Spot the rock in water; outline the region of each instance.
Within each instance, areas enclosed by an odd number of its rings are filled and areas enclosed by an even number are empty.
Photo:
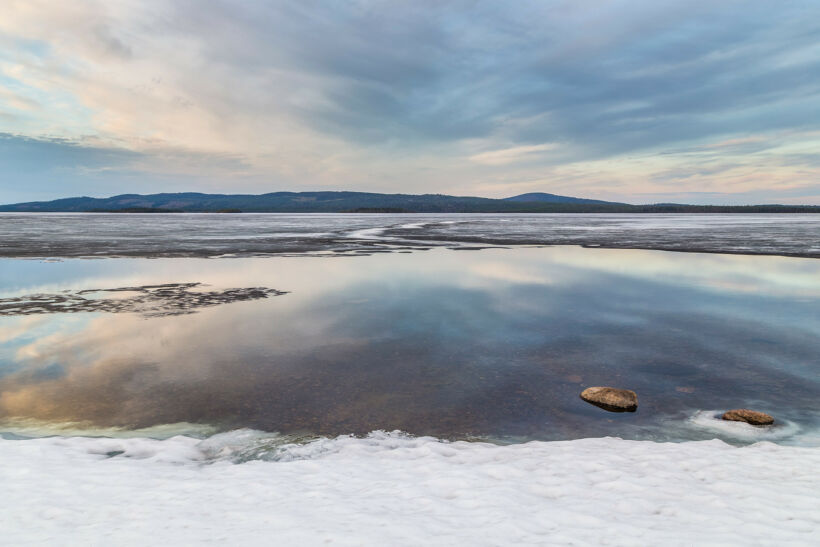
[[[774,418],[766,413],[745,409],[735,409],[725,412],[722,416],[722,420],[735,421],[739,421],[748,423],[752,425],[770,425],[774,422]]]
[[[634,391],[609,387],[589,387],[582,392],[580,396],[583,400],[606,410],[613,412],[634,412],[637,408],[638,401],[637,395]]]

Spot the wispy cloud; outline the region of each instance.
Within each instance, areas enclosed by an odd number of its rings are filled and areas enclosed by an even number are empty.
[[[673,179],[682,191],[767,191],[773,199],[785,178],[818,176],[814,152],[783,151],[774,141],[787,133],[792,146],[820,127],[820,8],[805,2],[770,3],[624,0],[592,4],[564,1],[502,3],[478,1],[399,3],[371,0],[346,3],[290,2],[85,0],[68,3],[11,0],[0,21],[0,130],[31,138],[95,138],[95,147],[127,151],[119,170],[143,174],[146,187],[180,179],[195,188],[208,188],[218,178],[224,192],[336,186],[377,190],[508,194],[523,188],[625,199],[631,194],[663,189]],[[740,163],[760,175],[725,178],[718,166]],[[31,188],[62,195],[67,190],[44,177]],[[70,182],[76,193],[99,187],[91,175]],[[112,186],[140,192],[132,178]],[[9,188],[0,184],[0,201],[8,200]],[[698,164],[709,155],[716,165]]]
[[[548,142],[544,144],[519,146],[483,152],[470,156],[469,159],[477,163],[492,165],[504,165],[536,159],[544,153],[555,148],[557,146]]]

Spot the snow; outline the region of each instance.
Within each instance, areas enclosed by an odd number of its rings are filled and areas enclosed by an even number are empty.
[[[20,440],[0,439],[0,543],[12,545],[47,544],[186,545],[203,543],[261,545],[588,545],[815,545],[820,532],[820,449],[762,442],[739,448],[718,440],[672,443],[602,438],[552,442],[533,442],[503,446],[472,442],[445,442],[427,437],[414,438],[397,433],[375,432],[365,438],[339,437],[296,444],[274,434],[241,430],[199,439],[180,435],[165,439],[131,438],[52,437]]]

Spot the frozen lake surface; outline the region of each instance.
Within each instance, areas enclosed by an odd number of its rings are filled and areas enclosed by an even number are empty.
[[[493,245],[568,245],[722,253],[765,254],[792,256],[820,257],[820,214],[526,214],[204,214],[46,214],[0,213],[0,256],[11,257],[201,257],[312,253],[363,253],[402,249],[417,249],[440,245],[465,248]]]

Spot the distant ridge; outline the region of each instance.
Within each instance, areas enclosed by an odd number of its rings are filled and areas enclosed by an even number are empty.
[[[182,212],[237,212],[328,213],[351,212],[386,213],[643,213],[730,212],[820,212],[820,206],[757,205],[745,206],[707,206],[674,204],[636,205],[540,193],[530,193],[503,199],[435,194],[414,195],[410,194],[389,194],[341,191],[321,191],[317,192],[277,192],[258,195],[240,194],[164,193],[147,195],[125,194],[107,198],[73,197],[48,201],[20,203],[0,206],[0,212],[146,212],[159,213]]]
[[[51,201],[22,203],[0,206],[0,211],[39,212],[214,212],[220,211],[243,212],[507,212],[537,210],[545,203],[562,203],[566,204],[589,203],[607,204],[607,202],[546,194],[550,199],[518,201],[514,197],[509,200],[475,197],[466,197],[437,194],[414,195],[410,194],[389,194],[341,191],[321,191],[317,192],[277,192],[258,195],[235,194],[165,193],[148,195],[126,194],[105,198],[77,197],[59,199]]]
[[[503,198],[503,201],[533,203],[584,203],[611,204],[626,205],[622,203],[612,202],[599,200],[564,196],[540,192],[535,192],[531,193],[527,193],[511,197]]]

